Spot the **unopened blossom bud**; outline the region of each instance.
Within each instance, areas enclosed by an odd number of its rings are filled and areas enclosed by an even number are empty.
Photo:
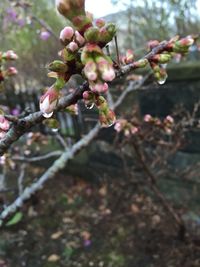
[[[0,130],[3,131],[8,131],[10,127],[9,121],[2,115],[0,115]]]
[[[86,77],[91,81],[95,81],[97,78],[97,70],[96,63],[93,61],[91,60],[87,62],[84,68],[84,72]]]
[[[12,76],[17,74],[18,72],[16,68],[14,67],[9,67],[6,71],[6,75],[8,76]]]
[[[170,61],[171,57],[172,56],[168,53],[164,53],[162,54],[157,54],[152,57],[152,60],[155,62],[162,64],[168,63]]]
[[[73,41],[69,43],[67,47],[71,52],[74,52],[78,50],[79,48],[76,42]]]
[[[165,121],[164,119],[165,123],[173,124],[174,122],[174,120],[172,116],[168,115],[165,119]]]
[[[84,33],[88,28],[92,27],[92,22],[90,18],[86,16],[82,15],[78,15],[80,16],[75,16],[72,21],[73,25],[77,28],[75,29],[78,30],[81,34],[85,34]]]
[[[65,17],[70,20],[75,16],[80,15],[85,15],[85,0],[56,0],[56,6],[59,13]]]
[[[174,52],[183,53],[188,52],[189,47],[192,45],[193,45],[194,41],[194,39],[190,36],[188,36],[188,37],[180,39],[181,40],[176,41],[173,45],[173,50]]]
[[[90,82],[89,85],[90,88],[93,92],[98,93],[106,93],[108,89],[108,84],[106,83],[100,82],[102,81],[99,81],[95,82]]]
[[[75,31],[75,40],[81,47],[85,42],[85,40],[83,36],[77,31]]]
[[[115,72],[113,67],[111,63],[106,60],[106,59],[102,57],[98,57],[96,58],[97,66],[97,67],[101,74],[103,80],[106,81],[112,81],[115,77]]]
[[[101,47],[104,46],[112,40],[116,33],[116,28],[115,24],[111,23],[108,23],[107,25],[101,28],[100,27],[99,36],[99,42],[101,45]]]
[[[102,55],[103,53],[102,49],[96,44],[91,43],[87,43],[84,47],[82,52],[81,55],[81,60],[83,64],[86,64],[88,60],[91,60],[92,55],[97,54]]]
[[[55,89],[54,87],[50,87],[47,91],[42,97],[41,95],[40,102],[40,109],[43,114],[43,116],[47,118],[52,116],[53,112],[57,105],[58,101],[59,94],[58,93]]]
[[[129,48],[126,52],[126,56],[125,59],[126,64],[133,62],[134,58],[134,54],[132,50],[130,49]]]
[[[151,40],[147,43],[147,47],[151,50],[155,47],[159,45],[159,41],[157,40]]]
[[[138,127],[134,126],[132,126],[130,130],[133,135],[137,133],[138,133],[139,130]]]
[[[150,122],[154,119],[153,118],[150,114],[146,114],[144,117],[144,121],[146,122]]]
[[[18,59],[18,57],[16,53],[12,50],[8,50],[7,52],[3,53],[2,58],[6,59],[7,60],[14,60]]]
[[[62,61],[58,60],[55,60],[48,65],[48,68],[50,71],[63,73],[67,71],[68,70],[68,66]]]
[[[143,68],[147,66],[148,62],[148,60],[146,59],[141,59],[133,63],[135,68]]]
[[[74,31],[72,27],[65,27],[60,33],[60,41],[65,45],[66,45],[71,42],[74,35]]]
[[[98,28],[102,28],[104,25],[105,27],[106,21],[102,18],[100,18],[96,20],[95,23]]]
[[[96,43],[98,41],[99,35],[99,29],[96,27],[91,27],[87,29],[84,34],[84,37],[87,42]]]
[[[116,121],[116,117],[114,111],[110,110],[109,109],[107,113],[105,113],[100,111],[99,115],[99,119],[102,126],[103,127],[108,127],[112,126],[115,122]]]

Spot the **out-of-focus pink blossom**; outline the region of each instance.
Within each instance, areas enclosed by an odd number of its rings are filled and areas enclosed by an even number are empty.
[[[3,131],[8,131],[10,126],[10,124],[8,120],[2,115],[0,115],[0,130]]]
[[[144,117],[144,121],[147,122],[151,122],[153,118],[150,114],[146,114]]]
[[[51,35],[50,32],[42,30],[40,33],[40,39],[45,41],[49,39]]]

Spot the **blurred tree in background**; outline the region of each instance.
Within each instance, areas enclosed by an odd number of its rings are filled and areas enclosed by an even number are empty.
[[[126,1],[120,0],[112,0],[112,4],[123,4],[125,8],[125,11],[122,11],[120,17],[118,14],[114,15],[108,16],[110,19],[115,20],[118,24],[119,29],[122,35],[126,35],[126,38],[121,38],[119,33],[119,39],[122,39],[124,44],[125,49],[130,48],[130,47],[134,49],[139,47],[143,44],[147,42],[147,40],[156,39],[160,40],[167,39],[174,35],[178,34],[182,36],[186,34],[196,33],[200,31],[200,24],[199,13],[196,0],[165,0],[167,1],[155,0],[150,1],[148,0],[142,0],[136,1],[130,0]]]

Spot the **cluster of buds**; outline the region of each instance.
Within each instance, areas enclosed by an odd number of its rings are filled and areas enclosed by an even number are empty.
[[[15,67],[11,67],[5,68],[5,63],[11,61],[17,60],[18,58],[17,54],[13,51],[11,50],[9,50],[5,52],[0,52],[0,83],[3,82],[6,78],[17,74],[17,69]]]
[[[123,134],[127,137],[137,134],[139,132],[139,128],[138,125],[132,124],[134,123],[129,122],[125,119],[119,119],[115,124],[114,128],[119,134],[119,132],[123,132]]]
[[[0,139],[4,138],[6,134],[10,127],[9,121],[1,114],[0,117]]]
[[[115,123],[116,119],[114,111],[110,109],[106,100],[103,96],[101,96],[98,94],[91,91],[86,91],[83,93],[83,97],[86,107],[89,109],[93,108],[94,104],[98,109],[99,113],[99,120],[103,128],[104,127],[109,127],[113,125]]]
[[[64,48],[59,53],[62,59],[63,60],[55,60],[48,65],[49,72],[48,76],[56,79],[56,81],[48,91],[40,98],[40,109],[46,118],[51,116],[58,102],[59,92],[72,75],[77,74],[83,74],[89,83],[90,90],[95,93],[99,94],[104,93],[108,90],[108,82],[112,81],[115,77],[115,73],[111,58],[105,55],[102,49],[106,44],[112,40],[116,32],[116,28],[114,24],[110,23],[106,23],[103,19],[98,19],[93,24],[93,18],[85,12],[85,0],[57,0],[56,5],[59,13],[66,17],[71,22],[72,26],[66,26],[60,33],[60,40]]]
[[[159,128],[164,130],[165,133],[170,134],[172,133],[172,131],[174,124],[174,120],[172,116],[168,115],[161,121],[159,118],[151,116],[150,114],[146,114],[144,117],[144,122],[145,122],[154,126],[159,127]]]
[[[179,40],[179,36],[174,36],[168,43],[164,51],[161,53],[156,54],[152,56],[149,60],[150,65],[153,71],[155,77],[159,84],[164,84],[167,78],[167,74],[165,69],[162,65],[162,64],[166,64],[174,57],[178,54],[180,56],[186,54],[189,50],[190,46],[194,44],[194,40],[195,39],[190,36],[180,39]],[[150,50],[152,50],[157,46],[160,44],[158,40],[151,40],[153,41],[149,41],[147,45]]]
[[[108,90],[108,86],[106,82],[112,81],[115,77],[115,73],[111,59],[103,53],[101,49],[98,45],[89,43],[84,46],[81,56],[82,63],[85,65],[83,70],[86,77],[89,81],[90,89],[94,92],[100,93],[104,93]]]
[[[133,50],[129,49],[126,51],[126,55],[121,56],[120,59],[120,63],[122,63],[124,65],[132,63],[134,60],[134,54]]]

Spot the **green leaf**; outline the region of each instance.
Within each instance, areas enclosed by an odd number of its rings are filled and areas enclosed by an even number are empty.
[[[22,212],[17,212],[6,224],[6,226],[11,226],[16,224],[21,221],[23,216]]]

